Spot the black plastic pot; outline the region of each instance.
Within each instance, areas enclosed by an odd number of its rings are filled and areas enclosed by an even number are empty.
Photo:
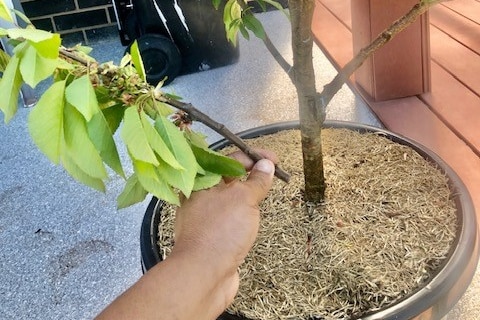
[[[378,132],[383,134],[394,142],[411,147],[426,159],[436,164],[449,178],[450,186],[457,208],[457,216],[459,225],[455,242],[446,261],[430,281],[420,288],[402,300],[382,310],[363,316],[362,320],[427,319],[440,319],[455,305],[466,290],[470,283],[476,270],[479,254],[479,241],[475,211],[468,190],[455,172],[440,158],[434,153],[423,146],[411,140],[387,131],[366,125],[337,121],[327,121],[324,127],[345,128],[362,132]],[[142,226],[140,238],[143,270],[146,271],[161,261],[160,249],[157,243],[157,234],[158,224],[161,218],[162,202],[153,197],[145,214]],[[299,127],[298,122],[285,122],[252,129],[244,132],[239,135],[246,139],[274,133],[280,131]],[[223,320],[237,320],[246,318],[230,315],[225,313],[218,319]],[[211,145],[215,149],[221,149],[230,143],[223,140]]]

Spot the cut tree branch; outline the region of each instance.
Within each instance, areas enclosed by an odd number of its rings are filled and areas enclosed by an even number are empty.
[[[289,64],[275,46],[271,40],[266,32],[265,33],[265,38],[261,39],[269,52],[276,61],[280,66],[286,73],[290,78],[292,82],[294,81],[292,73],[292,65]],[[249,10],[249,8],[246,3],[245,0],[237,0],[237,2],[243,11]]]
[[[167,104],[185,112],[194,120],[200,122],[218,133],[228,140],[237,147],[254,161],[256,162],[264,158],[263,156],[256,152],[250,147],[240,138],[232,132],[224,125],[214,120],[189,103],[186,103],[173,99],[167,97],[158,92],[155,92],[155,98],[159,101]],[[64,48],[60,48],[60,54],[81,64],[87,66],[89,65],[89,61],[77,55],[76,53]],[[288,183],[290,179],[290,175],[275,164],[275,176],[285,182]],[[103,68],[99,66],[100,72]]]
[[[190,103],[186,103],[173,99],[172,99],[160,94],[161,95],[156,95],[156,99],[159,101],[167,104],[185,112],[195,121],[199,121],[224,137],[237,147],[254,161],[256,162],[264,158],[245,143],[242,139],[232,132],[224,125],[214,120],[196,108]],[[290,179],[289,174],[275,164],[275,176],[283,181],[288,183]]]

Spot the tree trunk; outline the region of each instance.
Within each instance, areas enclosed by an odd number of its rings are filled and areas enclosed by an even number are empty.
[[[325,190],[325,183],[323,167],[321,136],[321,129],[325,116],[324,109],[320,104],[321,102],[316,90],[312,55],[313,37],[311,30],[312,17],[315,4],[315,0],[291,0],[289,3],[292,31],[292,38],[294,81],[297,92],[299,107],[299,113],[303,159],[305,182],[305,201],[320,203],[323,199]]]

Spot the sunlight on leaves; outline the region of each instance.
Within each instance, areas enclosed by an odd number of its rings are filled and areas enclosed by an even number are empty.
[[[160,158],[164,160],[167,164],[174,168],[178,170],[184,170],[184,167],[179,163],[166,144],[163,140],[159,133],[153,126],[146,114],[142,111],[139,113],[143,129],[143,133],[144,132],[150,146]]]
[[[164,200],[170,203],[178,205],[180,204],[179,197],[167,183],[159,177],[158,173],[156,169],[152,164],[141,161],[135,160],[133,162],[135,171],[139,181],[146,190],[160,199]]]
[[[66,89],[66,98],[68,102],[72,105],[82,114],[86,121],[90,121],[93,116],[99,111],[98,103],[96,98],[95,91],[91,83],[88,75],[85,75],[71,82]]]
[[[139,112],[135,106],[126,108],[124,115],[124,121],[121,132],[121,136],[130,153],[132,158],[155,165],[159,164],[158,160],[149,143],[140,117]]]
[[[0,3],[0,18],[9,22],[14,22],[14,20],[10,10],[7,6],[4,0],[1,0]]]
[[[66,171],[75,179],[80,182],[92,188],[102,192],[106,191],[104,183],[102,179],[95,178],[84,172],[77,164],[71,156],[67,153],[62,153],[61,158],[61,162]]]
[[[17,111],[18,105],[18,98],[20,90],[22,83],[22,79],[21,75],[19,71],[19,62],[20,64],[19,57],[13,56],[10,60],[6,68],[0,81],[0,96],[2,100],[2,103],[0,103],[0,109],[4,114],[4,122],[7,123],[13,118]]]
[[[38,51],[33,47],[27,45],[21,60],[20,65],[20,71],[25,82],[32,87],[36,87],[39,82],[49,77],[53,73],[56,68],[58,64],[58,59],[48,59],[38,54]]]
[[[173,171],[165,167],[165,171],[160,170],[160,174],[164,174],[167,179],[167,174],[175,176],[175,182],[169,183],[182,191],[186,197],[189,197],[193,187],[195,177],[197,173],[196,169],[197,163],[194,155],[189,145],[181,131],[173,123],[162,117],[158,117],[155,123],[155,127],[171,152],[183,168],[182,170],[177,170]]]
[[[125,176],[118,152],[115,142],[113,138],[113,133],[110,129],[109,125],[103,113],[104,112],[97,112],[87,124],[87,128],[90,139],[95,147],[99,152],[101,157],[106,164],[122,177],[125,178]]]
[[[142,80],[146,81],[146,74],[145,70],[141,56],[137,41],[134,41],[130,48],[130,53],[132,61],[136,70],[138,74]]]
[[[236,177],[244,176],[246,173],[245,169],[242,164],[235,160],[229,157],[224,156],[212,150],[202,148],[192,145],[191,147],[196,157],[197,161],[202,168],[213,173],[219,174],[223,176]]]
[[[81,170],[92,177],[102,179],[106,178],[107,174],[101,158],[95,147],[89,137],[85,120],[83,117],[74,107],[67,103],[64,108],[64,135],[66,148],[71,157]]]
[[[117,199],[117,209],[122,209],[142,201],[144,200],[148,193],[139,181],[137,176],[138,175],[134,174],[129,177],[124,188],[124,189]]]
[[[65,85],[65,81],[55,82],[50,88],[49,87],[39,100],[35,107],[31,111],[28,118],[28,125],[31,137],[37,146],[53,163],[57,164],[59,163],[60,151],[63,140],[63,114],[65,102],[64,99]]]

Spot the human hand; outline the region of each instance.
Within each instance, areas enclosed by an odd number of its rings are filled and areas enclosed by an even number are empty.
[[[215,276],[217,283],[215,294],[220,295],[210,301],[218,301],[217,306],[211,306],[219,315],[231,303],[238,289],[238,279],[237,268],[243,261],[254,243],[258,231],[260,218],[258,204],[265,198],[272,183],[274,171],[274,164],[277,160],[273,153],[266,151],[258,151],[267,159],[261,160],[255,164],[244,153],[235,153],[230,156],[241,162],[250,173],[246,181],[228,179],[213,188],[194,193],[189,199],[184,201],[181,207],[177,210],[175,228],[175,244],[170,256],[174,257],[179,255],[188,256],[190,260],[196,258],[204,268],[215,270]]]
[[[212,320],[217,318],[231,303],[238,289],[239,281],[237,269],[244,259],[254,242],[258,231],[260,218],[258,204],[266,195],[271,186],[274,172],[275,154],[265,151],[259,151],[266,159],[258,161],[255,165],[245,154],[237,153],[231,155],[244,164],[245,168],[251,171],[246,181],[227,179],[214,188],[193,193],[177,212],[175,245],[169,257],[152,268],[131,287],[114,301],[99,315],[97,319],[183,319]]]

